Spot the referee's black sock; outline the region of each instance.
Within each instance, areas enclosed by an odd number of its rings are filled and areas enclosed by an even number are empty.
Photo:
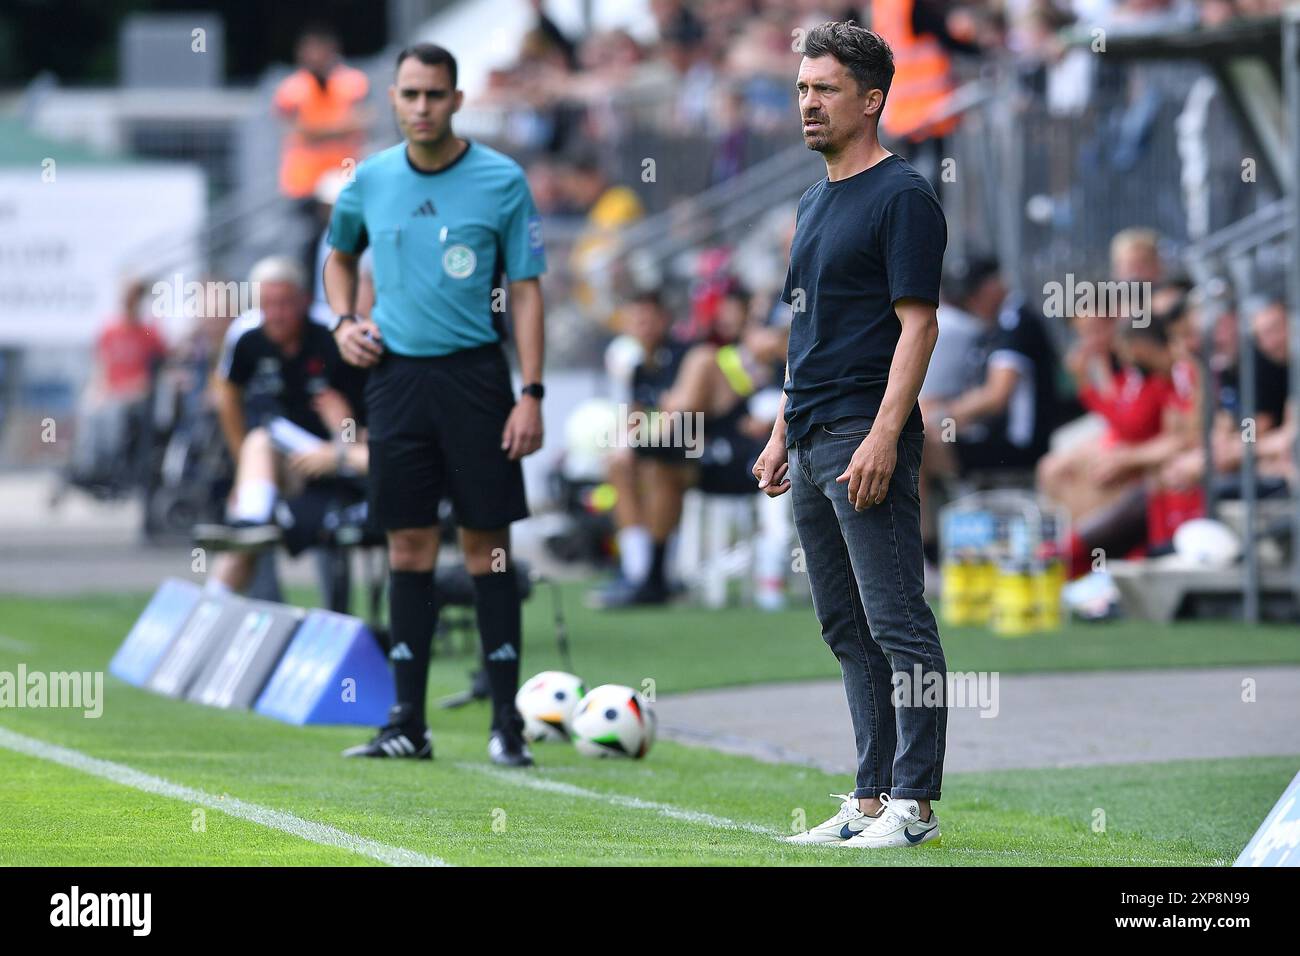
[[[426,695],[432,638],[437,618],[433,571],[396,571],[391,572],[389,602],[391,639],[390,659],[394,669],[397,703],[400,715],[398,722],[416,721],[421,725],[426,724]]]
[[[510,730],[517,733],[520,728],[514,702],[519,684],[521,645],[521,603],[515,569],[510,567],[503,571],[473,576],[476,613],[485,666],[490,686],[493,708],[492,730]]]
[[[666,572],[666,561],[667,541],[654,541],[653,546],[651,564],[646,583],[650,588],[660,591],[666,591],[667,587]]]

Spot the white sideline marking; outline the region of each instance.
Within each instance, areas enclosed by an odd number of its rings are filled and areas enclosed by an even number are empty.
[[[598,800],[629,809],[652,810],[665,817],[722,829],[743,831],[784,840],[786,833],[756,824],[738,821],[704,812],[679,808],[671,805],[620,794],[607,793],[586,789],[569,783],[537,777],[526,772],[510,771],[476,764],[462,763],[457,765],[458,769],[473,771],[511,785],[586,799]],[[947,853],[1017,857],[1026,855],[1024,851],[1008,849],[984,849],[944,846]],[[1054,862],[1072,861],[1080,865],[1091,865],[1092,859],[1082,855],[1066,857],[1058,854]],[[1142,861],[1157,865],[1185,865],[1182,861],[1158,859]],[[801,851],[809,848],[794,846],[795,851]],[[827,847],[813,848],[825,851]]]
[[[121,764],[92,757],[84,753],[23,735],[0,727],[0,747],[52,762],[144,792],[199,805],[322,845],[340,848],[393,866],[449,866],[445,861],[404,848],[387,845],[285,812],[230,797],[219,797],[201,790],[174,783]]]
[[[719,829],[737,830],[765,836],[779,837],[784,835],[779,831],[753,823],[737,821],[705,812],[685,809],[663,803],[620,794],[599,792],[564,782],[540,778],[526,772],[513,772],[475,764],[457,764],[459,769],[471,770],[508,784],[585,799],[597,800],[628,809],[650,810],[669,818],[708,826]]]

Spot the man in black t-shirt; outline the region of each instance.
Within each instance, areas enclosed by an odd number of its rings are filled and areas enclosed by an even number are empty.
[[[800,201],[783,299],[793,308],[783,413],[753,471],[769,497],[792,490],[794,516],[822,635],[839,660],[857,744],[858,769],[855,789],[834,816],[791,840],[855,848],[908,847],[939,839],[939,824],[929,804],[940,797],[946,730],[946,666],[933,613],[925,600],[918,486],[924,431],[917,398],[938,333],[936,311],[947,231],[944,215],[931,185],[906,162],[879,145],[877,127],[893,75],[893,55],[882,37],[851,24],[831,22],[809,31],[796,84],[806,146],[824,154],[828,177],[809,188]]]
[[[304,531],[292,515],[323,513],[322,500],[306,501],[310,507],[295,511],[291,503],[313,495],[333,497],[337,490],[332,479],[365,474],[368,469],[362,400],[364,372],[343,362],[330,330],[309,318],[305,273],[295,259],[275,256],[258,262],[249,277],[258,295],[259,308],[237,319],[228,331],[213,383],[220,425],[237,472],[227,511],[227,524],[196,526],[195,539],[201,546],[233,551],[219,559],[210,578],[211,585],[241,591],[254,573],[250,550],[286,541],[295,551],[309,542],[285,531]],[[288,502],[288,511],[276,506]]]
[[[926,467],[922,469],[922,490],[931,475],[949,476],[1001,468],[1032,469],[1048,449],[1057,403],[1057,357],[1041,320],[1021,298],[1010,296],[994,259],[973,258],[945,281],[954,286],[954,302],[985,326],[969,356],[980,368],[976,384],[954,397],[923,403],[925,417],[933,426],[926,436]]]

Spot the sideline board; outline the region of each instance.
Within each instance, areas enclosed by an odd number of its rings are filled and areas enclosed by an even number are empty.
[[[384,724],[395,699],[393,682],[386,658],[373,634],[360,619],[323,610],[312,610],[303,621],[254,708],[257,712],[292,724],[357,724],[377,726]]]
[[[306,611],[296,607],[228,594],[208,593],[188,581],[168,578],[159,587],[113,657],[109,671],[129,683],[160,694],[227,709],[249,709],[294,724],[336,724],[383,725],[396,699],[387,658],[377,639],[360,618],[321,610]]]
[[[244,598],[226,594],[203,594],[177,637],[173,640],[146,684],[147,689],[170,697],[181,697],[185,695],[218,646],[222,643],[221,636],[233,633],[246,612],[248,603]]]
[[[143,686],[193,611],[201,596],[201,589],[193,583],[177,579],[166,579],[159,587],[109,664],[110,673],[132,685]]]
[[[218,635],[216,644],[187,695],[188,699],[207,705],[230,709],[247,709],[251,707],[271,676],[293,634],[307,613],[298,608],[266,601],[245,600],[243,616],[233,633]]]
[[[1284,793],[1235,862],[1233,866],[1250,867],[1300,867],[1300,773],[1297,773]]]

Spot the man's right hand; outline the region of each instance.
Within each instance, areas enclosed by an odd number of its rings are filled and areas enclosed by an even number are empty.
[[[753,475],[758,479],[760,490],[770,497],[777,497],[789,490],[791,484],[787,476],[788,470],[788,453],[784,440],[774,435],[758,457],[752,470]]]
[[[383,355],[382,337],[376,324],[369,320],[344,320],[335,331],[334,336],[341,355],[346,363],[359,367],[366,368],[374,366]]]

